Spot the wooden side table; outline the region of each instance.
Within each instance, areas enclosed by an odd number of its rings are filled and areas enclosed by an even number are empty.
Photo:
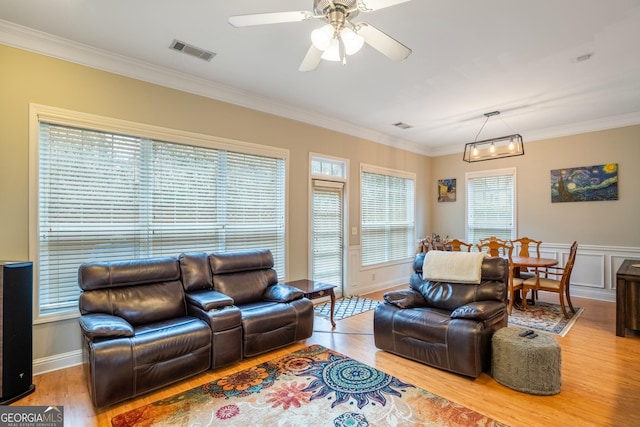
[[[331,303],[330,320],[332,327],[335,328],[336,326],[334,319],[335,301],[336,299],[334,289],[338,286],[307,279],[303,279],[284,283],[297,288],[303,291],[305,297],[311,299],[311,300],[323,297],[329,295]]]
[[[640,267],[634,267],[634,265],[640,265],[640,260],[625,260],[618,270],[616,276],[617,281],[616,296],[616,336],[625,337],[626,328],[640,330]]]

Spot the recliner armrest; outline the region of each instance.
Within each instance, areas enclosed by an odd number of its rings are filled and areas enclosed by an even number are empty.
[[[451,318],[460,318],[474,320],[485,320],[493,318],[502,311],[506,311],[506,306],[504,303],[495,301],[475,301],[477,302],[472,302],[457,308],[451,313]]]
[[[391,291],[384,294],[384,298],[385,302],[392,304],[402,309],[418,307],[422,307],[427,305],[427,303],[423,296],[418,292],[412,289],[406,289],[402,290]]]
[[[85,314],[80,316],[79,321],[80,326],[85,336],[92,340],[109,338],[132,337],[134,336],[134,329],[132,325],[122,318],[113,315],[105,314]]]
[[[304,292],[298,288],[280,283],[268,286],[263,295],[263,299],[267,301],[278,302],[288,302],[296,300],[301,298],[304,296]]]
[[[185,294],[188,305],[189,304],[205,311],[221,309],[230,306],[234,305],[234,300],[230,297],[222,293],[212,290],[205,290],[189,292]]]

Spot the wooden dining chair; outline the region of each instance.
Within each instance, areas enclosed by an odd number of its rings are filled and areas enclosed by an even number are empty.
[[[540,258],[540,247],[543,241],[536,240],[526,237],[523,237],[509,241],[514,247],[514,253],[521,257],[527,257],[534,256],[530,252],[531,248],[535,248],[535,256]],[[526,267],[520,267],[514,271],[515,277],[517,277],[525,279],[530,278],[536,275]],[[537,297],[537,291],[532,291],[532,304],[534,304]]]
[[[447,241],[444,245],[447,250],[454,251],[463,251],[463,248],[466,252],[470,252],[473,245],[462,241],[457,239],[452,239],[454,240]]]
[[[572,314],[576,312],[572,304],[570,297],[570,279],[577,252],[578,244],[574,241],[571,247],[568,259],[564,267],[547,267],[543,270],[535,270],[535,276],[527,279],[523,281],[522,290],[522,294],[523,308],[526,308],[526,295],[529,290],[544,291],[549,292],[558,293],[561,307],[565,318],[569,318],[568,314],[565,307],[565,297]]]

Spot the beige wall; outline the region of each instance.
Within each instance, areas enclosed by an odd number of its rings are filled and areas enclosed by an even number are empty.
[[[28,199],[29,195],[28,132],[29,103],[35,103],[98,115],[288,149],[290,153],[288,279],[306,277],[308,270],[308,171],[309,151],[349,159],[350,167],[348,229],[359,226],[359,164],[364,163],[413,172],[417,175],[417,238],[432,232],[464,238],[464,172],[516,166],[518,182],[518,234],[533,236],[552,243],[569,243],[575,239],[582,244],[639,247],[640,229],[637,218],[640,206],[640,125],[525,144],[526,156],[472,164],[463,163],[461,154],[429,158],[339,133],[235,106],[55,59],[0,45],[0,194],[2,201],[0,212],[0,259],[27,259],[29,254]],[[612,163],[619,163],[620,200],[612,202],[550,203],[549,170],[557,168]],[[76,318],[71,320],[36,325],[34,329],[34,360],[43,360],[79,351],[80,337]],[[436,203],[436,181],[443,178],[458,178],[458,198],[454,203]],[[349,236],[349,246],[359,246],[359,236]]]
[[[287,276],[292,279],[308,277],[308,229],[309,151],[350,160],[348,229],[359,226],[359,166],[361,162],[389,168],[414,172],[417,176],[417,236],[424,235],[428,222],[428,202],[434,190],[423,184],[429,181],[430,158],[313,126],[170,89],[48,57],[0,45],[0,195],[3,199],[0,214],[0,259],[29,259],[28,198],[29,194],[28,143],[28,122],[29,104],[33,103],[131,121],[288,149],[290,154]],[[34,329],[34,359],[75,351],[81,347],[77,321],[73,319],[55,324],[39,324]],[[349,236],[349,246],[359,245],[359,235]]]
[[[461,154],[432,158],[431,184],[434,188],[438,179],[457,178],[457,202],[439,203],[433,197],[430,202],[431,221],[430,231],[465,239],[465,172],[515,167],[517,176],[517,219],[518,235],[540,239],[549,243],[569,244],[576,240],[582,245],[639,247],[640,243],[640,174],[640,125],[620,128],[539,141],[529,143],[525,142],[525,156],[473,163],[463,162]],[[597,165],[606,163],[619,163],[619,200],[565,203],[551,203],[550,188],[550,170],[562,168]]]

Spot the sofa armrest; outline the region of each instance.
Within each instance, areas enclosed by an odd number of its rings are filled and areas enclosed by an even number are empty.
[[[451,313],[451,318],[458,318],[474,320],[484,320],[491,319],[502,311],[506,311],[506,306],[504,303],[496,301],[475,301],[477,302],[472,302],[457,308]]]
[[[267,301],[278,302],[288,302],[296,300],[301,298],[304,296],[304,292],[298,288],[289,285],[278,283],[267,287],[263,295],[263,299]]]
[[[234,304],[234,300],[230,297],[222,293],[216,291],[205,289],[207,290],[196,291],[190,292],[185,294],[187,302],[190,305],[205,311],[216,310],[231,306]]]
[[[85,314],[80,316],[79,323],[84,335],[91,340],[109,338],[130,337],[134,337],[134,328],[129,322],[117,316],[106,314]]]
[[[412,289],[405,289],[403,290],[397,290],[388,292],[384,294],[384,298],[385,302],[392,304],[402,309],[418,307],[422,307],[427,305],[426,301],[422,295],[418,292]]]

